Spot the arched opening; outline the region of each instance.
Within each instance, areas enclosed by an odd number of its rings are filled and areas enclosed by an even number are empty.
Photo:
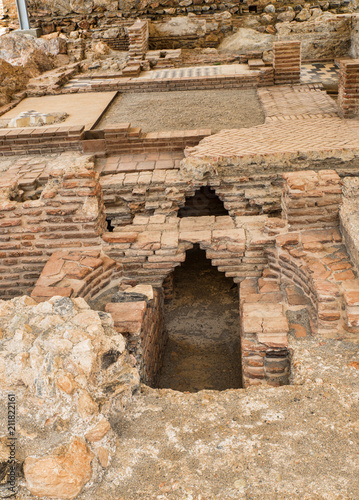
[[[205,253],[196,244],[193,249],[188,250],[185,262],[175,270],[173,299],[165,305],[165,322],[168,333],[168,341],[165,349],[162,368],[158,380],[157,387],[182,391],[195,392],[205,389],[220,390],[242,387],[239,318],[239,300],[237,286],[216,269],[206,257]]]
[[[225,208],[223,203],[212,188],[208,186],[203,186],[198,190],[196,190],[194,196],[187,198],[184,206],[179,210],[178,215],[181,219],[183,217],[206,216],[224,216],[229,215],[228,211]]]

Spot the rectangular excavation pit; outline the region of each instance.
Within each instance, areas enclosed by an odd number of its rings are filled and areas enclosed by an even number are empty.
[[[129,122],[135,127],[140,127],[144,133],[149,132],[158,132],[172,130],[200,129],[209,128],[216,132],[222,129],[250,127],[264,123],[264,115],[255,89],[242,89],[230,90],[218,89],[218,90],[158,92],[138,93],[128,93],[119,95],[105,113],[97,126],[98,129],[102,129],[109,125],[116,123]]]

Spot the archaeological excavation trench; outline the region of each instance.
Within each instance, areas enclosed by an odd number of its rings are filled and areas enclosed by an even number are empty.
[[[150,4],[73,2],[68,6],[44,0],[39,18],[30,20],[49,34],[39,39],[22,33],[1,33],[13,13],[7,1],[0,2],[0,377],[0,498],[8,498],[14,475],[16,499],[96,500],[326,500],[358,498],[359,269],[359,131],[358,118],[359,54],[359,19],[353,2],[306,5],[223,4],[220,0],[169,0]],[[34,62],[15,67],[1,58],[16,50],[31,52]],[[15,461],[10,462],[8,444],[16,418]],[[29,67],[35,77],[22,87],[16,84],[17,75],[27,81]],[[27,1],[32,16],[37,9],[35,2]],[[50,69],[41,75],[40,63]],[[336,102],[329,96],[338,90]],[[41,50],[48,53],[37,61]]]
[[[187,251],[185,262],[174,271],[174,280],[173,299],[165,307],[165,327],[168,332],[168,339],[165,349],[162,366],[157,384],[158,388],[170,388],[175,390],[193,392],[204,389],[221,390],[241,387],[241,366],[238,288],[232,281],[217,271],[205,257],[205,252],[196,247]]]

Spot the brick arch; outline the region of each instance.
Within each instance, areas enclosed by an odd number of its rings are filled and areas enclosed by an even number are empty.
[[[273,272],[277,274],[281,281],[289,282],[300,289],[309,302],[309,311],[312,318],[315,333],[327,335],[330,331],[332,335],[340,332],[348,321],[346,298],[351,289],[352,282],[355,278],[355,271],[346,252],[343,247],[341,237],[337,229],[332,229],[296,232],[280,235],[276,239],[276,247],[269,252],[269,264]]]
[[[127,280],[139,283],[147,283],[158,287],[162,286],[164,279],[179,265],[185,260],[185,252],[196,243],[206,252],[206,256],[218,270],[238,283],[248,276],[260,277],[263,269],[268,262],[263,252],[266,245],[271,244],[271,239],[257,232],[248,238],[244,228],[238,227],[230,216],[188,217],[181,219],[174,217],[167,218],[163,215],[156,215],[152,217],[136,217],[132,225],[120,228],[115,232],[103,234],[104,243],[103,248],[105,253],[123,267],[123,277]]]

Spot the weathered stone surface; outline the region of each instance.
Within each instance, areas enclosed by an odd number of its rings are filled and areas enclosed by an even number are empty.
[[[290,40],[297,41],[301,41],[301,56],[302,60],[333,60],[338,57],[347,55],[351,44],[351,21],[350,17],[340,16],[335,15],[329,12],[322,13],[318,16],[310,17],[306,20],[306,9],[302,9],[293,22],[282,22],[275,25],[278,35],[280,41]],[[302,16],[302,22],[298,22],[298,16]]]
[[[38,304],[29,297],[25,296],[8,301],[0,301],[0,395],[4,401],[9,392],[16,394],[17,422],[17,462],[23,464],[27,488],[35,496],[65,499],[75,498],[90,480],[99,481],[101,467],[109,464],[114,454],[116,439],[109,423],[111,411],[120,411],[139,386],[139,374],[126,350],[124,338],[114,330],[110,314],[93,312],[82,298],[53,297],[49,301]],[[0,436],[6,435],[5,426],[7,421],[4,414],[7,405],[0,405]],[[99,455],[97,445],[100,441],[102,447]]]
[[[295,17],[295,13],[293,9],[289,7],[285,12],[280,13],[277,17],[278,22],[279,21],[286,22],[294,21],[293,20]]]
[[[34,72],[36,68],[39,73],[51,69],[53,66],[52,55],[55,53],[54,44],[58,43],[57,39],[51,40],[37,39],[30,35],[13,32],[0,37],[0,58],[14,65],[26,67],[29,71],[32,66]],[[34,74],[33,76],[38,76]]]
[[[24,471],[27,487],[33,495],[51,497],[62,499],[73,499],[80,493],[84,485],[91,479],[92,473],[91,462],[93,458],[93,453],[89,450],[84,441],[78,438],[74,438],[66,451],[62,452],[58,455],[51,455],[39,458],[35,457],[29,457],[25,460]]]
[[[206,21],[202,19],[194,17],[184,16],[180,16],[174,17],[166,21],[162,21],[154,22],[150,23],[149,28],[150,37],[183,36],[192,35],[203,36],[206,32]]]
[[[248,28],[239,28],[238,31],[224,39],[217,49],[220,51],[226,51],[237,52],[240,54],[244,54],[253,51],[264,51],[271,50],[275,37],[270,34],[262,34],[255,30]]]
[[[310,19],[311,15],[309,9],[304,8],[297,14],[296,19],[298,21],[306,21]]]
[[[0,59],[0,106],[1,106],[7,103],[11,100],[11,96],[16,92],[24,88],[28,80],[28,78],[25,74],[22,68],[16,67],[7,62],[4,59]]]

